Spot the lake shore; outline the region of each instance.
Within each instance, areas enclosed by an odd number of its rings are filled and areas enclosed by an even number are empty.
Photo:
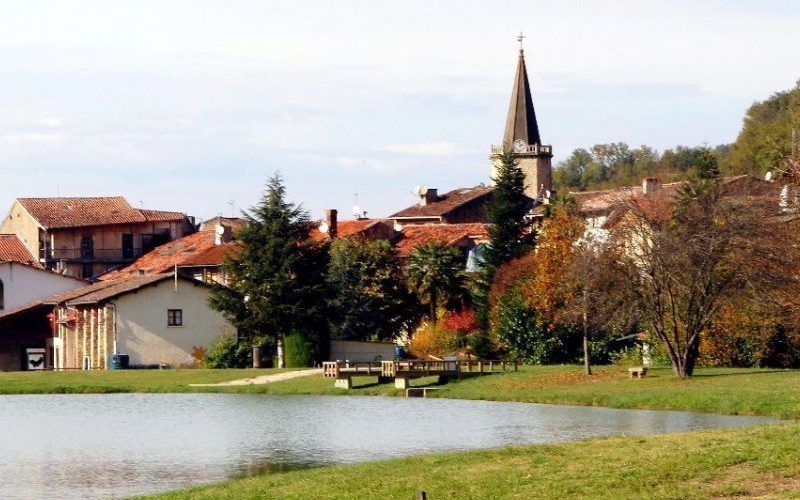
[[[412,498],[420,489],[428,492],[430,498],[579,497],[642,496],[650,498],[705,498],[725,496],[783,495],[800,488],[800,452],[795,445],[800,438],[800,423],[788,423],[735,430],[708,431],[644,437],[617,437],[551,445],[536,445],[485,451],[418,456],[394,460],[264,475],[159,495],[152,498]],[[519,371],[453,381],[432,392],[434,397],[688,411],[767,416],[785,419],[800,419],[800,371],[757,369],[700,369],[691,380],[677,380],[667,368],[653,369],[645,380],[629,380],[625,367],[597,367],[595,376],[585,377],[578,366],[525,367]],[[0,393],[216,392],[258,394],[370,395],[401,396],[404,392],[370,378],[358,378],[354,390],[335,389],[333,381],[316,375],[262,385],[191,387],[190,383],[214,383],[268,374],[278,370],[166,370],[156,371],[41,373],[0,373]],[[418,379],[413,384],[436,387],[434,379]]]
[[[685,380],[676,379],[669,368],[653,368],[646,379],[630,380],[625,367],[611,366],[596,367],[593,377],[586,377],[579,366],[524,366],[518,371],[452,381],[445,385],[437,386],[434,378],[413,380],[415,386],[438,387],[428,396],[444,398],[599,406],[619,408],[682,410],[725,414],[766,416],[787,419],[800,419],[800,370],[713,368],[698,369],[695,377]],[[280,373],[281,369],[199,370],[141,370],[98,372],[14,372],[0,373],[0,394],[152,392],[156,393],[219,392],[291,395],[365,395],[404,396],[404,391],[395,388],[392,383],[379,384],[376,377],[355,378],[353,390],[335,388],[332,380],[317,375],[258,385],[224,386],[193,386],[189,384],[210,384]]]
[[[617,437],[548,445],[522,446],[475,452],[426,455],[362,464],[268,474],[201,487],[145,497],[158,500],[211,499],[359,499],[363,498],[412,499],[420,491],[426,491],[429,499],[456,498],[644,498],[797,497],[800,489],[800,424],[792,423],[759,426],[745,429],[708,431],[641,437]]]

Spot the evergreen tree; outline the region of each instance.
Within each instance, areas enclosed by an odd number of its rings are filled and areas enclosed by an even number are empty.
[[[220,311],[238,329],[240,340],[255,345],[274,345],[278,347],[279,365],[283,365],[282,348],[284,336],[299,332],[317,347],[317,356],[322,357],[326,346],[325,309],[326,287],[324,277],[327,260],[326,248],[312,240],[309,236],[312,224],[305,210],[285,200],[285,188],[280,175],[274,175],[269,181],[259,204],[243,214],[247,222],[237,235],[241,249],[234,258],[230,258],[222,265],[229,279],[229,286],[215,288],[211,300],[211,306]]]
[[[336,337],[364,340],[385,340],[397,334],[412,315],[414,301],[406,289],[394,251],[388,241],[366,241],[360,238],[335,239],[331,246],[328,279],[331,292],[329,321],[332,335]]]
[[[481,272],[473,277],[473,300],[475,304],[477,321],[481,326],[484,333],[488,333],[488,294],[495,271],[503,264],[514,258],[522,255],[533,247],[536,233],[531,230],[530,221],[526,217],[532,205],[532,200],[525,195],[524,174],[518,166],[512,152],[504,151],[500,158],[500,162],[494,180],[495,186],[487,210],[488,219],[491,224],[489,231],[489,244],[484,252]]]
[[[530,222],[526,217],[531,207],[532,201],[525,195],[524,174],[517,165],[513,153],[505,151],[500,158],[500,164],[494,180],[495,185],[487,210],[488,219],[491,224],[489,231],[490,243],[485,253],[484,264],[490,271],[513,258],[521,255],[532,247],[535,235],[530,229]]]

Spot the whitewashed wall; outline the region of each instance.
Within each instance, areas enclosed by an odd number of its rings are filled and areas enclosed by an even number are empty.
[[[154,365],[166,363],[174,367],[191,367],[197,362],[191,355],[196,346],[208,348],[217,337],[226,334],[235,334],[235,330],[223,317],[221,313],[214,310],[208,305],[210,288],[181,279],[178,283],[178,292],[174,291],[174,281],[166,280],[120,297],[112,302],[116,308],[117,352],[130,355],[130,365]],[[167,309],[181,309],[183,313],[183,327],[167,327]]]
[[[0,280],[3,284],[4,308],[6,310],[29,304],[41,299],[86,285],[87,283],[73,278],[64,276],[51,272],[20,264],[3,261],[0,265]]]

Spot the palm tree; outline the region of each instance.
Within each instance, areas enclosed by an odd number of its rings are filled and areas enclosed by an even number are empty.
[[[441,306],[461,302],[464,298],[466,289],[465,285],[464,266],[463,258],[456,249],[448,246],[444,243],[433,241],[415,249],[409,256],[406,269],[409,289],[416,295],[421,303],[429,307],[431,321],[435,323],[437,318],[437,311]]]

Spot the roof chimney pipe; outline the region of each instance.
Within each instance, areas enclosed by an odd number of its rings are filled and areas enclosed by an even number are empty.
[[[428,188],[422,193],[420,193],[420,206],[426,206],[431,203],[437,202],[439,198],[438,195],[438,189],[434,188]]]
[[[328,235],[329,239],[336,239],[338,232],[338,211],[335,209],[327,209],[325,212],[326,219],[326,223],[328,227]]]

